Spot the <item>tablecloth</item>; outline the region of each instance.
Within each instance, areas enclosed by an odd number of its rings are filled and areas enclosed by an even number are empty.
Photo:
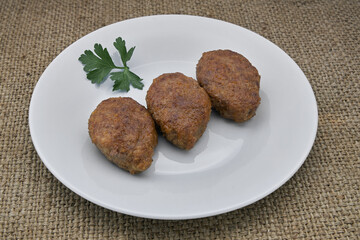
[[[83,1],[10,0],[1,2],[0,9],[0,209],[0,239],[359,239],[360,233],[360,162],[359,105],[360,85],[360,0],[301,0],[277,1],[271,0],[237,1],[161,0],[117,1],[113,0]],[[308,78],[316,97],[319,115],[317,136],[313,147],[303,166],[286,184],[265,198],[247,207],[217,216],[188,220],[171,221],[140,218],[111,211],[85,200],[67,188],[51,174],[39,158],[32,143],[28,122],[28,110],[33,90],[41,74],[55,57],[70,44],[85,35],[101,27],[127,19],[156,14],[182,14],[202,16],[223,20],[244,27],[265,37],[283,49],[300,67]]]

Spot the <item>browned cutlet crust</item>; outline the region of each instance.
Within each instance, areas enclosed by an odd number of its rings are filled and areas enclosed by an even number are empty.
[[[261,99],[259,95],[260,81],[260,76],[256,68],[243,56],[230,50],[216,50],[203,53],[203,54],[197,65],[196,72],[198,82],[206,91],[210,97],[212,105],[224,118],[232,119],[237,122],[242,122],[248,120],[254,116]]]
[[[199,85],[196,80],[181,73],[166,73],[154,79],[152,84],[149,89],[146,96],[147,107],[153,118],[168,141],[183,149],[191,149],[204,132],[210,118],[211,108],[211,102],[206,92]]]
[[[92,141],[108,159],[117,165],[133,174],[141,172],[147,169],[152,164],[152,156],[157,143],[157,134],[154,122],[146,108],[130,98],[126,97],[120,97],[116,98],[110,98],[101,102],[92,113],[88,122],[88,130]]]

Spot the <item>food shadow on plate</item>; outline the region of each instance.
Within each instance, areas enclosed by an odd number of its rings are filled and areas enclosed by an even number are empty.
[[[185,169],[181,167],[184,171],[179,170],[181,174],[190,173],[195,171],[200,172],[206,170],[217,169],[230,166],[229,170],[230,172],[234,163],[237,169],[243,167],[257,159],[257,156],[261,153],[262,149],[266,145],[270,135],[270,128],[269,124],[270,114],[270,104],[267,95],[261,91],[262,102],[258,109],[256,116],[246,122],[240,123],[225,119],[213,110],[206,130],[192,150],[188,151],[180,149],[170,143],[163,137],[159,135],[159,143],[156,149],[153,157],[154,161],[153,165],[146,171],[161,170],[166,169],[163,164],[168,161],[188,165],[195,166],[192,170],[187,167]],[[171,172],[177,172],[177,171],[171,168]]]
[[[261,102],[258,108],[255,116],[249,120],[241,123],[237,123],[231,120],[221,117],[219,113],[214,110],[212,112],[211,120],[210,120],[207,131],[211,131],[211,132],[224,138],[231,141],[235,141],[242,139],[242,143],[239,148],[236,152],[236,165],[239,167],[246,165],[260,153],[262,146],[265,146],[269,138],[270,134],[270,128],[269,124],[270,120],[270,106],[269,99],[267,95],[264,91],[260,90]],[[252,156],[250,158],[244,156]]]
[[[163,155],[170,160],[186,164],[190,164],[194,162],[196,157],[202,152],[206,149],[208,141],[209,141],[209,135],[208,131],[205,131],[199,140],[198,140],[193,148],[189,150],[180,149],[168,141],[166,139],[159,131],[158,142],[158,144],[156,148],[153,156],[154,162],[158,159],[159,159],[161,153]]]
[[[117,193],[118,189],[133,184],[141,184],[145,186],[149,183],[148,178],[151,177],[152,173],[154,170],[150,168],[141,173],[133,175],[127,171],[119,167],[115,164],[107,159],[97,147],[91,142],[89,137],[84,143],[82,149],[82,160],[83,168],[87,175],[87,185],[92,186],[93,190],[94,189],[105,191],[107,195],[109,192],[114,194]],[[137,195],[141,195],[148,191],[146,187],[143,189],[129,187],[126,191],[127,194]]]

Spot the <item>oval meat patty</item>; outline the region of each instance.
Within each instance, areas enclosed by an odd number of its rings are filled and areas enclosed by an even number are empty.
[[[182,149],[191,149],[204,132],[210,118],[211,108],[211,103],[209,98],[205,91],[199,85],[197,81],[180,73],[168,73],[160,76],[153,80],[153,82],[148,91],[146,97],[147,107],[153,118],[160,128],[167,140]]]
[[[203,54],[197,65],[196,72],[198,82],[206,91],[209,94],[213,107],[225,118],[231,119],[237,122],[242,122],[248,120],[254,116],[257,108],[260,103],[259,89],[260,85],[260,76],[257,70],[246,58],[239,54],[230,50],[216,50],[203,53]]]
[[[124,97],[110,98],[101,102],[92,113],[89,119],[88,124],[89,134],[92,141],[108,159],[120,167],[128,171],[132,174],[144,171],[151,165],[154,149],[157,144],[157,134],[154,122],[146,108],[130,98]]]

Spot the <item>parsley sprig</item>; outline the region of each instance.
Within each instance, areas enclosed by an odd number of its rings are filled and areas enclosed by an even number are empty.
[[[128,92],[130,89],[130,83],[134,88],[142,89],[144,85],[141,78],[134,73],[130,71],[127,63],[131,58],[135,49],[135,47],[130,48],[127,52],[126,46],[126,42],[120,37],[118,37],[113,44],[120,54],[123,65],[122,67],[115,65],[108,52],[106,48],[103,48],[101,44],[96,43],[94,46],[94,50],[95,54],[89,50],[85,50],[83,54],[79,58],[79,60],[84,66],[83,70],[87,73],[87,78],[93,83],[101,84],[110,74],[110,78],[114,81],[113,91],[120,90]],[[120,71],[110,72],[115,69],[122,70]]]

